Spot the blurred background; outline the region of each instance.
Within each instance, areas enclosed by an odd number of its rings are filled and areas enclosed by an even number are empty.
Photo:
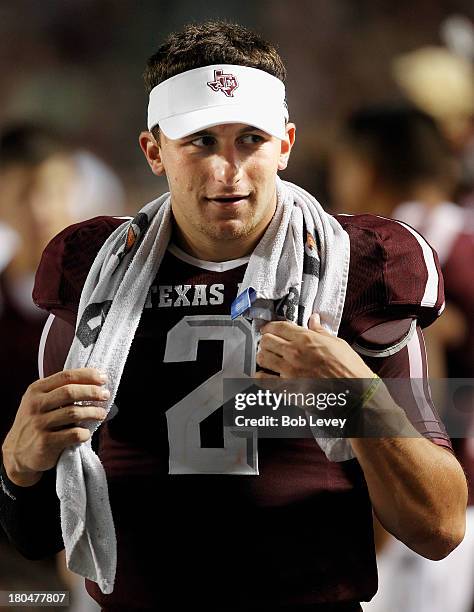
[[[169,32],[189,21],[220,17],[233,20],[255,29],[276,42],[288,69],[287,91],[290,114],[298,128],[298,143],[286,177],[314,190],[321,190],[321,165],[340,123],[350,110],[365,104],[396,99],[403,95],[393,76],[393,61],[400,55],[428,45],[442,46],[441,29],[446,19],[455,14],[470,18],[474,12],[470,1],[427,0],[414,3],[403,0],[396,3],[385,0],[332,0],[298,0],[290,5],[282,0],[245,1],[239,0],[197,2],[146,0],[136,2],[124,0],[45,0],[39,3],[32,0],[18,0],[14,3],[3,0],[0,4],[0,124],[19,119],[46,122],[61,131],[73,145],[85,147],[101,157],[117,172],[124,184],[129,210],[134,211],[165,187],[147,169],[137,143],[137,134],[145,125],[147,99],[141,77],[146,60]]]
[[[447,312],[426,334],[432,376],[474,378],[474,78],[474,9],[472,1],[427,0],[390,2],[386,0],[300,0],[290,3],[279,0],[175,1],[87,0],[0,0],[0,381],[6,392],[0,426],[2,440],[8,430],[25,389],[37,376],[37,348],[46,317],[30,300],[34,274],[45,244],[65,226],[100,214],[131,215],[167,189],[166,180],[152,175],[138,146],[138,134],[145,126],[147,99],[141,77],[146,61],[169,32],[189,22],[223,18],[250,27],[275,43],[288,69],[287,90],[290,119],[297,125],[297,140],[288,169],[281,175],[312,192],[329,211],[380,214],[404,220],[424,234],[440,255],[446,284]],[[474,536],[451,564],[428,566],[392,542],[376,525],[381,577],[380,593],[367,610],[390,611],[469,612],[473,609]],[[96,610],[76,579],[65,570],[62,557],[41,562],[24,562],[3,537],[0,555],[0,589],[67,588],[76,593],[71,610]],[[473,443],[468,438],[456,442],[456,450],[468,474],[474,463]],[[455,594],[446,585],[457,575]]]

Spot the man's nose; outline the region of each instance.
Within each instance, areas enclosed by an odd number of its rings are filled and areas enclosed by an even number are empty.
[[[237,152],[231,149],[227,149],[216,154],[213,161],[213,168],[214,176],[217,181],[228,185],[232,185],[236,183],[240,180],[242,170],[241,163]]]

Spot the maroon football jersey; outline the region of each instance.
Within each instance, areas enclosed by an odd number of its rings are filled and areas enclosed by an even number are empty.
[[[250,328],[246,320],[231,321],[229,313],[245,271],[246,259],[223,263],[201,262],[171,245],[151,286],[114,401],[119,411],[99,428],[95,442],[107,475],[111,505],[117,534],[118,562],[114,593],[104,596],[95,583],[86,580],[88,591],[105,609],[168,608],[179,609],[200,606],[208,610],[276,609],[286,604],[291,610],[324,603],[348,603],[371,599],[377,584],[370,501],[362,470],[356,460],[334,463],[328,461],[314,439],[260,439],[252,454],[245,453],[246,444],[231,445],[227,438],[216,393],[224,374],[247,373],[251,359]],[[383,321],[417,317],[424,326],[436,317],[443,301],[442,286],[434,255],[427,266],[418,239],[399,224],[366,215],[339,218],[351,238],[350,276],[340,335],[350,342]],[[124,219],[99,217],[63,230],[46,248],[37,276],[33,299],[59,320],[51,324],[42,348],[45,376],[61,368],[58,352],[65,358],[72,335],[81,290],[95,255],[105,239]],[[424,353],[420,328],[407,345],[392,357],[366,358],[371,367],[385,377],[423,375]],[[449,439],[427,400],[416,426],[428,437],[449,448]],[[409,269],[401,275],[408,252],[411,258]]]

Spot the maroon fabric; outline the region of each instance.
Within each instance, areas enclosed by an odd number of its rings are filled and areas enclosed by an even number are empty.
[[[118,542],[118,565],[115,592],[104,596],[94,582],[86,581],[88,592],[108,611],[119,605],[131,609],[171,605],[177,610],[203,605],[208,610],[248,609],[250,605],[263,609],[285,605],[297,609],[305,605],[366,600],[374,595],[377,584],[371,506],[363,473],[356,460],[331,464],[312,439],[260,439],[258,444],[259,476],[230,476],[219,474],[169,475],[169,449],[166,411],[219,371],[223,360],[222,340],[200,341],[196,354],[181,362],[162,360],[171,331],[185,317],[228,315],[246,266],[222,272],[209,271],[181,261],[168,251],[154,280],[128,357],[116,399],[118,414],[99,429],[99,455],[105,467]],[[97,218],[69,229],[56,238],[39,266],[34,294],[36,302],[65,320],[73,323],[82,286],[96,250],[107,232],[124,220]],[[387,291],[383,286],[383,276],[376,277],[377,291],[372,291],[365,281],[358,296],[348,294],[349,311],[355,318],[375,306],[376,296]],[[222,447],[222,421],[213,415],[201,424],[201,447]],[[406,356],[374,360],[373,368],[382,375],[407,376]],[[376,234],[364,231],[365,240],[361,254],[356,241],[351,242],[351,269],[363,270],[360,258],[371,257],[368,241],[379,254]],[[450,447],[442,428],[430,426],[423,432]],[[341,336],[347,340],[355,336],[351,321],[344,319]],[[186,299],[180,299],[176,287],[186,291]],[[348,233],[359,236],[353,221]],[[59,269],[62,279],[49,280]],[[62,257],[60,262],[54,261],[54,252]],[[351,278],[351,292],[358,289]],[[45,359],[49,356],[48,340]]]
[[[443,281],[436,253],[432,250],[438,273],[438,299],[433,307],[421,306],[427,280],[428,273],[421,247],[415,237],[402,225],[395,221],[368,214],[359,215],[339,215],[335,216],[349,235],[351,242],[351,256],[348,287],[340,334],[348,337],[350,341],[375,325],[388,320],[401,319],[415,316],[422,328],[431,324],[437,317],[444,300]]]
[[[59,371],[63,370],[64,366],[70,346],[74,337],[75,329],[72,324],[56,316],[50,325],[45,345],[42,363],[43,377],[47,377]]]
[[[411,327],[413,320],[412,318],[408,318],[394,321],[388,321],[379,324],[367,330],[357,339],[357,346],[373,351],[381,351],[385,347],[392,346],[398,342],[400,338],[405,338]]]
[[[54,237],[45,248],[36,275],[35,286],[33,290],[33,301],[42,308],[59,316],[74,325],[77,311],[78,302],[86,277],[99,248],[114,229],[126,221],[123,219],[106,216],[100,216],[92,219],[69,226]]]

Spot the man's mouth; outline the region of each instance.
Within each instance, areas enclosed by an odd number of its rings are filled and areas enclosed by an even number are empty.
[[[233,194],[231,195],[216,195],[215,197],[211,197],[205,198],[209,201],[221,205],[228,206],[237,205],[246,201],[250,194]]]

